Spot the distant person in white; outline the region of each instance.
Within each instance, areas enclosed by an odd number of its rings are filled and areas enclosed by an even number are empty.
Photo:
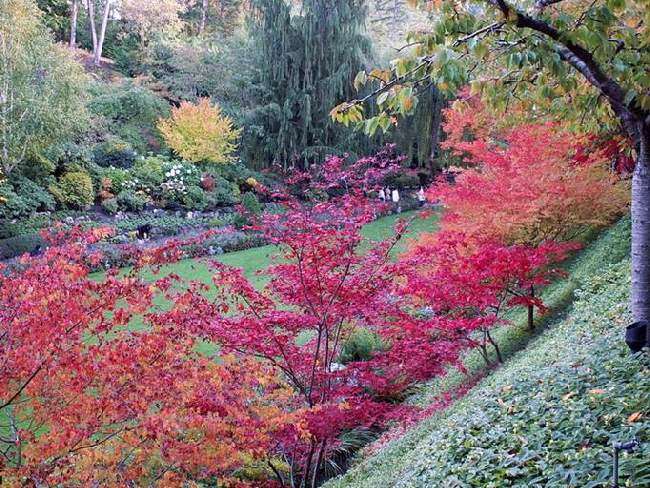
[[[397,213],[401,213],[401,208],[399,204],[400,198],[399,192],[397,188],[396,188],[392,190],[392,192],[391,197],[392,201],[396,207],[396,209]]]
[[[425,204],[426,200],[425,192],[424,191],[422,187],[421,186],[419,190],[417,193],[417,199],[420,207],[421,207]]]

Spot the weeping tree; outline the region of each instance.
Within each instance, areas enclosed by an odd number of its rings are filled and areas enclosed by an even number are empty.
[[[442,110],[445,104],[445,96],[431,83],[422,89],[415,107],[410,114],[400,117],[396,125],[393,137],[400,152],[406,156],[406,161],[412,168],[417,169],[433,178],[443,169],[440,160],[439,148],[442,120]]]
[[[246,157],[259,167],[276,163],[288,167],[293,165],[301,167],[321,161],[327,154],[362,151],[368,140],[344,130],[332,122],[329,116],[330,108],[353,94],[353,81],[357,72],[364,67],[370,51],[370,44],[364,33],[366,14],[365,2],[361,0],[305,0],[298,5],[281,0],[253,0],[252,27],[260,58],[259,79],[260,104],[255,108],[249,123],[251,129],[247,135],[245,143],[251,153]]]

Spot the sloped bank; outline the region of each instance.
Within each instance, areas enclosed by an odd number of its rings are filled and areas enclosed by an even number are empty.
[[[575,300],[566,313],[552,320],[547,331],[533,339],[527,348],[513,355],[504,366],[485,378],[462,399],[449,408],[423,421],[404,436],[389,443],[374,455],[361,460],[345,475],[327,483],[327,488],[366,487],[448,487],[563,486],[590,487],[607,486],[611,472],[611,443],[616,440],[627,440],[635,436],[644,443],[641,451],[623,459],[621,469],[625,486],[650,486],[650,362],[647,355],[631,357],[622,339],[622,328],[630,321],[627,307],[629,283],[629,220],[625,219],[601,236],[571,264],[572,277],[547,289],[547,301],[559,306],[575,290]],[[433,391],[422,391],[416,402],[422,404],[435,399]],[[514,345],[518,333],[510,331]]]

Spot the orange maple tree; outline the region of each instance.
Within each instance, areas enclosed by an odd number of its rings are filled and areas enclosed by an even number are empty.
[[[534,246],[548,240],[568,241],[577,237],[589,229],[603,227],[624,213],[629,203],[629,184],[610,171],[604,153],[598,151],[575,161],[577,138],[559,125],[551,122],[521,124],[503,127],[498,121],[496,115],[488,113],[478,99],[470,97],[446,112],[445,130],[448,136],[442,146],[461,156],[468,165],[452,182],[440,180],[428,192],[429,199],[442,201],[446,209],[443,219],[444,229],[495,240],[508,244],[526,244]]]

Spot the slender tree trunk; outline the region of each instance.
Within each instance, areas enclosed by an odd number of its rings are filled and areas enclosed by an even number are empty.
[[[207,21],[207,17],[209,5],[209,0],[202,0],[201,17],[201,19],[199,29],[199,34],[202,34],[205,30]]]
[[[90,27],[93,47],[93,54],[97,53],[97,46],[98,42],[96,25],[94,0],[86,0],[86,5]]]
[[[527,307],[527,322],[529,330],[533,331],[535,329],[534,322],[534,305],[530,304]],[[533,285],[531,285],[530,290],[529,296],[532,298],[536,297],[535,296],[535,290]]]
[[[486,336],[488,340],[492,345],[494,347],[497,358],[498,363],[503,364],[503,357],[501,353],[500,348],[497,342],[494,340],[489,331],[489,329],[486,329]]]
[[[632,182],[632,278],[631,305],[634,321],[650,321],[650,315],[650,124],[646,124],[641,128],[640,141],[638,155]]]
[[[102,22],[94,56],[94,62],[95,66],[99,66],[101,61],[103,47],[108,20],[110,11],[111,4],[111,0],[106,0],[106,2],[102,18]]]
[[[70,30],[69,47],[73,48],[76,47],[76,40],[78,17],[78,0],[72,0],[71,11],[70,26]]]
[[[437,163],[437,159],[440,134],[440,128],[442,120],[443,97],[438,89],[434,86],[432,89],[432,96],[434,96],[432,114],[431,137],[431,144],[429,162],[431,178],[434,178],[440,169]]]

